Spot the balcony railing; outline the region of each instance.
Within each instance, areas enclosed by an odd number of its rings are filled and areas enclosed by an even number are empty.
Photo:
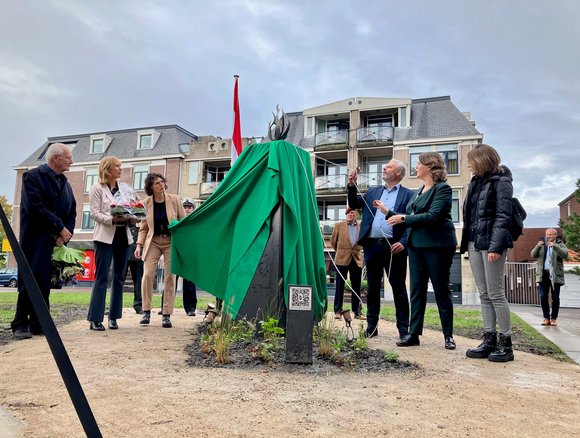
[[[322,233],[324,236],[328,236],[332,235],[333,229],[336,223],[341,222],[338,220],[320,220],[320,225]]]
[[[315,177],[315,190],[320,190],[345,189],[347,182],[347,174],[338,174],[336,175],[324,175]]]
[[[373,187],[379,186],[383,184],[382,176],[382,172],[375,172],[373,173],[364,173],[358,175],[357,184],[360,189],[367,189]]]
[[[394,127],[386,127],[374,128],[364,127],[357,129],[357,143],[374,142],[385,142],[392,141],[394,137]]]
[[[212,194],[219,185],[221,183],[218,181],[215,181],[211,182],[203,182],[201,183],[200,192],[200,196],[208,196]]]
[[[325,132],[316,134],[315,139],[315,146],[333,145],[340,144],[348,144],[348,130],[343,129],[341,130]]]

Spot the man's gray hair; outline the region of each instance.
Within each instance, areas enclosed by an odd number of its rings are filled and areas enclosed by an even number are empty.
[[[405,177],[406,171],[405,163],[401,161],[396,159],[389,160],[394,163],[401,176],[401,180]]]
[[[70,147],[68,145],[61,143],[54,143],[49,146],[45,155],[46,163],[50,163],[53,158],[57,156],[64,155],[65,151],[68,150],[70,151]]]

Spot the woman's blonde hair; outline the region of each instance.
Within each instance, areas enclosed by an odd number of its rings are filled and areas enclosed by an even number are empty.
[[[447,181],[447,174],[445,164],[441,156],[438,152],[424,152],[419,155],[419,162],[425,166],[429,167],[431,176],[434,182]]]
[[[481,143],[474,146],[467,154],[468,163],[472,171],[476,175],[482,175],[488,172],[492,172],[499,171],[499,167],[501,159],[497,151],[492,147],[486,144],[481,144]]]
[[[100,184],[108,184],[111,176],[111,169],[115,166],[121,163],[121,162],[117,157],[113,156],[109,156],[104,158],[100,160],[99,165],[99,180]]]

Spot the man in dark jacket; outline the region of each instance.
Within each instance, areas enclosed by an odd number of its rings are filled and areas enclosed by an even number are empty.
[[[366,337],[377,336],[378,332],[377,327],[380,310],[380,290],[383,279],[383,274],[385,270],[393,290],[393,295],[396,311],[397,328],[401,339],[408,335],[409,319],[409,302],[406,288],[407,256],[406,246],[408,233],[402,225],[391,226],[387,224],[385,215],[373,205],[374,201],[380,201],[391,210],[396,213],[405,213],[407,204],[412,197],[414,192],[402,186],[399,182],[405,177],[405,164],[398,160],[391,160],[383,169],[383,180],[386,184],[382,186],[370,188],[364,196],[358,196],[356,186],[357,176],[356,171],[349,172],[348,197],[348,203],[350,208],[362,209],[363,213],[358,243],[364,250],[364,257],[367,270],[368,291],[367,300],[367,322]]]
[[[144,263],[142,259],[137,259],[134,254],[139,231],[138,225],[132,225],[130,228],[133,239],[133,243],[129,247],[128,271],[130,271],[133,283],[134,293],[133,308],[137,314],[143,314],[142,305],[141,284],[143,275]]]
[[[51,282],[52,262],[52,252],[55,246],[61,246],[70,240],[74,231],[76,216],[76,204],[71,186],[64,174],[73,162],[70,147],[61,143],[56,143],[49,146],[45,154],[47,163],[23,173],[20,209],[20,245],[33,273],[45,302],[48,308]],[[18,288],[19,292],[15,316],[11,324],[14,339],[29,339],[34,334],[42,334],[42,330],[21,277],[23,270],[19,270]]]

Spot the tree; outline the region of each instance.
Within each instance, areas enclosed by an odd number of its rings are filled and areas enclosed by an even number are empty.
[[[580,251],[580,215],[574,212],[565,222],[560,220],[559,226],[564,230],[564,234],[566,238],[566,243],[567,247],[575,251]],[[580,177],[576,183],[577,189],[575,193],[576,194],[576,198],[580,203]]]
[[[12,219],[12,205],[8,201],[5,195],[0,195],[0,203],[7,217],[10,223]],[[5,267],[6,263],[6,253],[0,253],[0,267]],[[0,244],[6,236],[6,234],[3,226],[0,222]]]

